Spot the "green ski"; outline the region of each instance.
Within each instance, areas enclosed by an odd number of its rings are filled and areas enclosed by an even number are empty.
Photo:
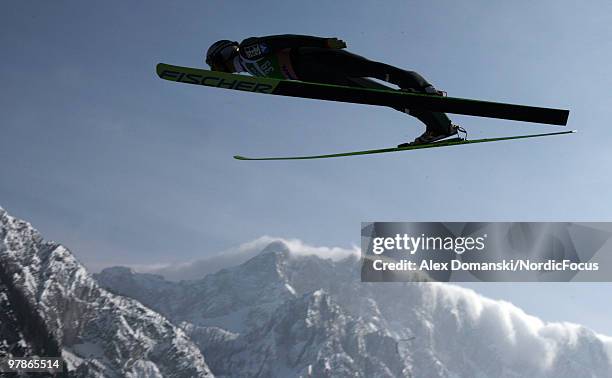
[[[503,137],[480,139],[470,140],[466,140],[462,138],[455,138],[429,144],[416,145],[399,148],[400,147],[369,150],[356,151],[340,153],[319,155],[284,157],[269,157],[253,158],[237,155],[233,158],[240,160],[300,160],[313,159],[330,158],[383,153],[440,147],[489,142],[540,137],[574,133],[575,129],[571,131],[555,132],[551,133],[535,134]]]
[[[476,100],[411,93],[391,89],[387,90],[343,86],[288,80],[283,80],[226,73],[164,64],[157,64],[157,75],[161,78],[166,80],[184,83],[236,90],[277,95],[382,106],[392,106],[433,111],[512,120],[559,125],[566,125],[569,114],[568,110],[546,108],[502,103]]]

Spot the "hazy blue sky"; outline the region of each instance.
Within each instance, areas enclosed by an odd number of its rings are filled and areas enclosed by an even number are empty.
[[[96,270],[105,265],[183,261],[214,253],[265,234],[299,238],[311,244],[347,247],[359,243],[360,221],[518,221],[612,221],[610,129],[612,38],[611,1],[403,1],[301,1],[97,2],[33,1],[5,2],[0,13],[0,205],[13,214],[32,222],[43,234],[70,247],[84,263]],[[453,96],[571,109],[569,126],[580,133],[568,136],[363,157],[303,162],[243,162],[232,159],[232,154],[259,155],[322,153],[392,146],[421,134],[423,128],[415,119],[384,108],[258,95],[176,84],[156,79],[155,66],[157,62],[203,67],[203,53],[211,42],[223,38],[241,40],[250,36],[286,33],[341,37],[355,53],[417,71]],[[597,329],[612,334],[611,305],[604,303],[611,285],[572,286],[591,307],[577,308],[555,287],[540,287],[551,298],[524,305],[532,313],[550,315],[550,308],[575,310],[571,315],[559,311],[553,320],[575,317]],[[453,120],[467,128],[473,138],[563,130],[559,127],[452,115]],[[493,296],[514,299],[537,293],[538,287],[527,290],[501,285],[484,287]]]

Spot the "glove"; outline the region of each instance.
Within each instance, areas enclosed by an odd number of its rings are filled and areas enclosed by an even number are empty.
[[[328,38],[327,41],[327,47],[331,49],[342,49],[347,47],[347,43],[342,40],[337,38]]]

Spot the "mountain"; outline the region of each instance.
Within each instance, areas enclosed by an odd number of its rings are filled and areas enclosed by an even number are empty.
[[[359,249],[354,246],[350,249],[335,247],[331,248],[318,246],[313,246],[305,243],[298,239],[290,239],[267,236],[262,236],[254,240],[241,244],[234,248],[227,249],[221,253],[199,259],[193,261],[170,264],[140,265],[134,266],[136,271],[155,274],[162,276],[166,279],[172,281],[188,280],[199,279],[208,274],[214,273],[222,269],[239,265],[257,255],[264,249],[271,244],[280,243],[291,249],[292,254],[297,255],[315,255],[335,260],[339,260],[351,255],[359,255]]]
[[[231,376],[305,376],[310,372],[313,376],[444,377],[612,377],[612,344],[609,339],[581,326],[567,323],[546,323],[505,302],[487,299],[470,290],[442,283],[361,283],[359,259],[353,256],[338,260],[295,254],[283,242],[275,242],[246,262],[191,281],[172,282],[155,275],[137,273],[125,268],[108,268],[95,276],[102,286],[117,293],[134,297],[181,326],[207,357],[207,361],[215,374]]]
[[[142,305],[137,300],[113,294],[100,287],[68,249],[56,243],[47,241],[29,224],[10,216],[4,209],[0,208],[0,356],[61,356],[66,364],[66,370],[70,376],[99,377],[213,377],[200,350],[189,338],[182,329],[175,326],[163,316]]]
[[[470,290],[442,283],[360,283],[360,261],[354,254],[342,259],[321,258],[315,254],[296,253],[291,246],[281,241],[274,242],[246,261],[194,280],[175,282],[158,275],[137,273],[125,267],[108,268],[92,277],[67,249],[57,243],[45,241],[28,223],[15,219],[0,208],[0,356],[60,356],[65,360],[69,377],[204,377],[213,375],[239,377],[453,377],[612,377],[612,339],[575,324],[542,322],[509,303],[487,299]]]

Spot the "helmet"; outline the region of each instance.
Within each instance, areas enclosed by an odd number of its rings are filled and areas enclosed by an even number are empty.
[[[227,72],[227,69],[225,63],[234,58],[238,53],[238,47],[239,43],[235,41],[224,40],[220,40],[212,44],[207,51],[206,58],[205,62],[214,70]]]

